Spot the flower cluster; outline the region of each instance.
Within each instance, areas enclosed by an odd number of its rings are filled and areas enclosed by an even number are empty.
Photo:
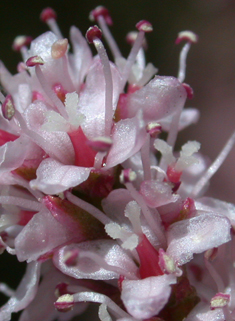
[[[100,26],[89,27],[85,39],[76,27],[71,27],[70,34],[71,45],[62,35],[56,21],[56,13],[49,7],[41,13],[41,19],[46,22],[51,30],[33,40],[25,35],[15,38],[13,48],[22,53],[23,61],[18,64],[18,73],[12,76],[4,65],[0,63],[0,80],[4,90],[0,95],[1,106],[0,125],[0,250],[15,255],[20,262],[27,261],[27,267],[24,277],[16,290],[12,290],[4,283],[0,283],[0,291],[11,298],[0,310],[0,321],[11,321],[11,313],[22,311],[19,321],[65,321],[83,313],[91,302],[99,304],[98,318],[103,321],[197,321],[224,320],[231,321],[235,319],[235,256],[233,251],[235,220],[235,206],[210,197],[202,197],[212,176],[220,166],[233,146],[235,138],[233,134],[215,161],[211,163],[199,152],[200,144],[195,141],[186,141],[179,152],[173,151],[178,132],[199,119],[199,112],[193,108],[183,109],[186,100],[193,97],[193,89],[184,82],[187,54],[192,43],[197,42],[197,36],[191,31],[180,32],[175,43],[185,42],[180,54],[179,72],[178,77],[156,76],[157,70],[151,63],[146,64],[144,51],[146,43],[145,34],[152,31],[151,23],[144,20],[136,24],[137,31],[127,34],[127,40],[132,46],[127,60],[123,57],[109,30],[112,20],[107,8],[99,6],[91,12],[90,18]],[[102,32],[113,55],[113,63],[109,60],[102,41]],[[90,45],[95,47],[97,55],[93,57]]]

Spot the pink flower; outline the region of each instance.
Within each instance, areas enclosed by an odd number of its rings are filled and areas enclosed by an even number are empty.
[[[102,28],[95,26],[88,29],[85,39],[75,26],[70,30],[71,50],[68,39],[63,38],[56,21],[56,13],[49,7],[41,13],[41,19],[48,24],[51,30],[33,40],[25,36],[17,37],[12,48],[21,52],[23,60],[18,66],[18,74],[12,76],[4,65],[0,63],[0,81],[7,95],[0,94],[1,107],[0,152],[0,249],[1,253],[5,250],[22,262],[27,261],[27,270],[17,289],[12,291],[5,283],[0,283],[0,291],[11,298],[0,310],[0,321],[9,321],[12,313],[23,310],[19,321],[39,320],[71,320],[74,316],[82,314],[91,302],[100,304],[97,318],[103,321],[124,321],[233,320],[235,312],[234,283],[234,256],[232,248],[234,242],[235,206],[210,197],[202,197],[211,178],[221,165],[235,142],[235,133],[228,141],[220,154],[211,165],[200,152],[200,143],[193,141],[186,142],[178,153],[175,149],[178,132],[199,119],[199,112],[194,108],[183,109],[186,99],[193,97],[193,89],[184,83],[187,54],[191,46],[199,39],[192,31],[184,31],[179,33],[176,43],[186,42],[181,51],[178,77],[155,76],[157,69],[151,64],[146,65],[144,51],[146,43],[145,34],[152,31],[152,25],[147,21],[143,20],[136,24],[137,32],[129,33],[127,39],[132,46],[129,56],[125,60],[107,27],[113,23],[107,9],[99,5],[89,16]],[[114,63],[109,60],[102,41],[102,31],[112,52]],[[87,41],[96,48],[97,55],[93,57]]]

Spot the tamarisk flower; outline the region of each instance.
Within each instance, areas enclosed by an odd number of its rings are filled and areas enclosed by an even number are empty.
[[[12,313],[22,311],[19,321],[69,320],[85,311],[91,302],[100,304],[97,319],[104,321],[159,321],[234,320],[235,302],[234,255],[232,249],[234,241],[235,206],[203,195],[211,177],[220,167],[235,142],[235,134],[232,135],[215,161],[211,165],[200,152],[200,143],[193,141],[185,142],[180,151],[174,151],[178,132],[199,119],[199,112],[193,108],[183,109],[187,98],[193,98],[193,90],[185,81],[187,55],[191,45],[199,39],[192,31],[184,31],[178,34],[176,44],[187,41],[181,50],[178,77],[156,76],[157,70],[151,63],[145,63],[146,33],[153,31],[152,25],[144,19],[136,24],[137,31],[127,34],[127,40],[132,46],[128,57],[124,58],[109,29],[112,19],[107,9],[100,5],[90,13],[90,18],[98,24],[89,28],[85,39],[77,27],[71,27],[70,34],[71,47],[68,39],[64,38],[56,22],[56,14],[50,7],[42,11],[41,18],[51,30],[33,40],[27,36],[16,37],[12,48],[21,52],[23,61],[19,63],[17,75],[11,75],[4,65],[0,63],[0,80],[6,94],[0,93],[1,108],[0,123],[0,249],[16,256],[19,262],[27,261],[27,268],[23,278],[16,290],[12,290],[4,283],[0,283],[0,291],[10,298],[0,310],[0,321],[10,321]],[[109,60],[102,39],[103,35],[113,55],[113,63]],[[97,55],[93,56],[89,45],[96,47]],[[163,139],[162,131],[167,133],[167,139]]]

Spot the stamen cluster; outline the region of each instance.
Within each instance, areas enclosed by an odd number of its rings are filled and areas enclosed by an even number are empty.
[[[77,27],[70,27],[70,41],[63,37],[56,21],[57,15],[50,7],[41,12],[41,20],[49,25],[50,30],[33,40],[28,36],[20,36],[15,39],[13,49],[21,52],[23,61],[19,63],[17,75],[11,75],[4,65],[0,63],[0,80],[5,93],[0,92],[1,111],[0,120],[0,250],[16,256],[19,262],[27,261],[26,273],[16,290],[12,290],[4,283],[0,283],[0,291],[10,298],[0,310],[0,321],[10,321],[13,313],[22,311],[19,321],[69,320],[85,311],[91,303],[99,303],[98,318],[102,321],[174,321],[235,320],[235,257],[233,252],[235,221],[235,205],[212,198],[203,196],[212,176],[219,168],[230,151],[235,141],[234,132],[216,160],[211,165],[200,152],[200,143],[193,141],[185,142],[179,151],[174,151],[178,132],[198,121],[199,113],[195,108],[184,108],[186,100],[193,98],[193,90],[185,81],[187,54],[192,44],[198,41],[197,35],[190,31],[180,32],[175,43],[185,42],[180,53],[178,77],[157,76],[157,68],[145,61],[146,34],[154,29],[149,21],[143,20],[136,24],[137,31],[128,33],[127,40],[131,47],[128,57],[124,58],[109,29],[112,24],[111,16],[106,8],[99,6],[90,13],[90,19],[97,24],[89,28],[85,39]],[[103,35],[113,55],[113,62],[109,59],[102,39]],[[98,55],[93,56],[90,47],[95,46]]]

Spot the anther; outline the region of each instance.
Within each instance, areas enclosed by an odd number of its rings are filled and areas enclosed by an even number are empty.
[[[21,62],[19,62],[17,66],[17,70],[19,73],[23,72],[27,70],[27,67],[25,63]]]
[[[63,38],[59,28],[56,21],[57,19],[57,15],[55,11],[52,8],[48,7],[43,10],[40,16],[40,19],[47,24],[50,29],[59,39]]]
[[[149,133],[152,138],[157,138],[162,131],[162,127],[159,123],[155,122],[151,122],[147,124],[146,129],[147,133]]]
[[[126,35],[126,39],[127,43],[131,45],[132,46],[133,46],[135,42],[138,35],[138,32],[136,31],[132,31],[130,32]],[[147,42],[145,38],[144,39],[142,45],[145,50],[147,47]]]
[[[93,140],[88,141],[87,144],[93,149],[100,152],[105,152],[109,151],[112,145],[112,139],[109,137],[98,137]]]
[[[66,294],[68,294],[68,289],[67,291],[68,285],[68,284],[64,282],[62,282],[58,284],[57,285],[55,289],[55,293],[54,291],[56,298],[58,298],[63,295]]]
[[[177,38],[175,42],[175,44],[179,44],[180,42],[185,41],[192,43],[194,43],[198,42],[198,35],[191,31],[186,30],[186,31],[179,32]]]
[[[186,61],[188,53],[192,43],[196,43],[198,40],[198,36],[194,33],[191,31],[183,31],[179,33],[175,43],[178,44],[185,39],[187,43],[183,46],[183,47],[180,54],[179,65],[178,78],[180,82],[183,82],[185,78],[186,66]]]
[[[187,84],[186,83],[182,83],[182,85],[185,89],[187,94],[187,98],[189,99],[193,99],[194,95],[194,91],[193,91],[192,87],[191,87]]]
[[[44,22],[47,23],[49,19],[57,20],[55,19],[57,19],[57,15],[55,11],[52,8],[48,7],[46,8],[42,11],[40,15],[40,19]]]
[[[54,85],[52,89],[53,89],[54,92],[60,100],[64,103],[66,98],[66,94],[68,93],[60,83],[58,83]]]
[[[44,64],[44,60],[39,56],[32,56],[34,57],[30,57],[26,62],[27,67],[34,67],[38,65],[42,65]]]
[[[103,6],[99,6],[93,10],[90,14],[89,17],[91,21],[96,21],[99,25],[109,46],[112,53],[115,59],[115,60],[121,57],[123,57],[122,56],[117,44],[110,31],[108,25],[112,25],[112,20],[108,10],[104,7]]]
[[[15,113],[15,109],[12,97],[11,95],[7,95],[4,102],[3,101],[2,107],[2,111],[3,117],[7,119],[7,120],[11,120]]]
[[[26,47],[27,46],[32,42],[33,38],[29,36],[21,35],[19,36],[18,36],[14,39],[13,44],[12,46],[13,50],[17,51],[21,51],[22,47]]]
[[[60,312],[67,312],[73,309],[74,303],[74,296],[69,294],[65,294],[61,296],[60,296],[54,304],[55,308]]]
[[[149,32],[153,31],[153,28],[151,23],[146,20],[143,20],[139,21],[136,25],[136,29],[137,27],[138,31]]]
[[[131,169],[123,169],[119,177],[121,183],[124,184],[135,181],[137,177],[136,173]]]
[[[101,39],[102,37],[102,32],[99,28],[98,26],[93,26],[88,29],[86,33],[86,37],[87,41],[91,44],[93,44],[94,39]]]
[[[92,21],[94,21],[98,22],[98,18],[101,16],[103,17],[105,21],[108,25],[112,25],[113,24],[112,19],[109,13],[108,9],[103,6],[99,6],[92,10],[89,15],[89,19]]]
[[[218,293],[212,298],[210,302],[210,306],[211,310],[213,310],[217,308],[222,308],[228,305],[228,304],[230,300],[230,296],[229,294],[218,292],[220,293]]]
[[[67,252],[66,253],[64,257],[64,263],[68,266],[75,266],[77,262],[77,260],[79,256],[79,251],[76,249],[72,249],[74,250],[71,250]]]
[[[94,27],[89,28],[86,34],[86,37],[89,43],[93,43],[99,55],[101,62],[103,66],[103,71],[105,83],[105,136],[109,136],[110,134],[112,124],[113,112],[113,83],[112,76],[109,59],[108,58],[107,53],[105,49],[101,40],[102,32],[97,26],[92,26]]]
[[[68,47],[68,39],[64,38],[65,39],[60,39],[53,43],[53,44],[51,48],[51,55],[53,59],[58,59],[62,57],[66,54]]]

